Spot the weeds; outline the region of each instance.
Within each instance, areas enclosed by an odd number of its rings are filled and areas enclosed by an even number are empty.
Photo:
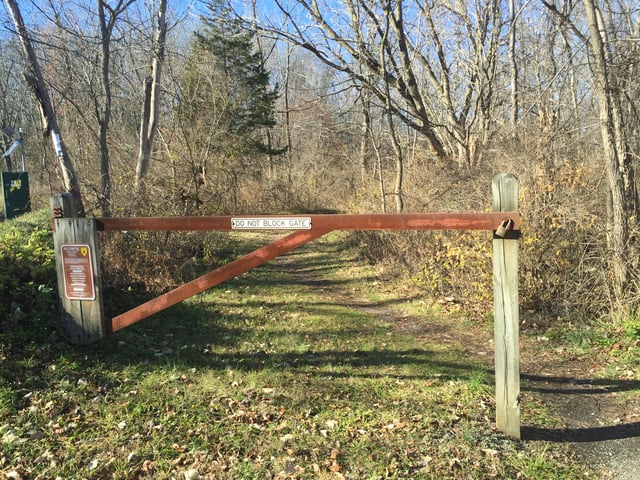
[[[48,222],[47,213],[42,211],[29,214],[13,221],[0,223],[0,335],[5,345],[23,342],[37,337],[41,341],[45,341],[55,332],[55,312],[57,305],[55,262],[52,246],[52,237]],[[0,359],[3,353],[0,345]]]

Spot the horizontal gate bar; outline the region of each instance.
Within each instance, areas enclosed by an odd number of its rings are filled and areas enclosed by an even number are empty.
[[[488,213],[424,213],[402,214],[336,214],[304,215],[249,215],[241,217],[256,220],[276,220],[280,219],[301,220],[300,224],[310,225],[302,228],[325,230],[496,230],[504,219],[510,219],[514,222],[512,230],[520,230],[519,212],[490,212]],[[103,231],[190,231],[235,230],[234,221],[240,216],[192,216],[190,217],[156,217],[96,218],[97,229]],[[295,226],[287,228],[285,224],[271,228],[264,226],[255,229],[297,230],[301,228]],[[243,230],[251,230],[245,226]]]

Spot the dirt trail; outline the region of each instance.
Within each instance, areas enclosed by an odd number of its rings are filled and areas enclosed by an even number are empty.
[[[532,346],[536,339],[529,339],[525,332],[521,337],[521,374],[523,399],[544,404],[548,410],[562,419],[563,429],[541,428],[522,425],[522,437],[524,441],[549,441],[569,444],[580,460],[597,470],[601,479],[620,480],[640,480],[640,399],[631,400],[625,392],[640,389],[640,382],[603,379],[596,376],[597,366],[583,359],[552,353],[541,355]],[[276,260],[298,282],[324,290],[340,303],[349,305],[392,324],[401,331],[423,337],[430,341],[463,349],[493,365],[493,345],[491,332],[480,328],[474,329],[461,322],[433,323],[417,317],[402,315],[390,307],[364,300],[355,292],[319,279],[306,261],[318,265],[318,256],[312,260],[299,250]],[[330,251],[320,253],[331,256]]]
[[[640,382],[598,378],[595,373],[599,367],[584,359],[551,356],[547,359],[524,354],[520,371],[523,381],[523,392],[533,398],[541,400],[566,423],[563,429],[538,429],[524,426],[523,438],[529,440],[542,440],[569,443],[583,462],[600,471],[603,479],[624,480],[635,480],[640,478],[640,401],[624,393],[640,389]],[[523,341],[526,349],[526,337]]]

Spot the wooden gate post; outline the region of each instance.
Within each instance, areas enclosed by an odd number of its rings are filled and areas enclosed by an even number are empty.
[[[53,216],[54,240],[59,296],[62,308],[64,334],[70,343],[79,344],[89,344],[105,336],[105,325],[103,309],[102,290],[97,239],[96,219],[86,218],[74,218],[75,210],[71,196],[67,194],[57,194],[52,197],[50,203]]]
[[[521,434],[520,427],[520,382],[519,359],[519,309],[518,286],[518,232],[508,230],[498,235],[494,233],[493,246],[494,323],[495,375],[496,401],[496,425],[499,430],[506,434],[519,439]],[[494,212],[515,212],[518,208],[518,182],[515,176],[508,174],[500,174],[493,178],[492,186],[493,208]]]

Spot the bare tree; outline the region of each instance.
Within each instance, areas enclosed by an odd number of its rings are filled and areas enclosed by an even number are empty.
[[[590,37],[589,46],[592,58],[592,69],[594,77],[594,83],[599,102],[600,124],[606,160],[606,169],[609,187],[610,222],[609,243],[611,251],[616,293],[620,296],[623,292],[628,280],[626,253],[628,238],[628,222],[631,215],[635,215],[635,190],[632,165],[622,121],[620,93],[610,73],[611,60],[608,51],[608,41],[604,19],[594,0],[583,0]]]
[[[78,216],[84,216],[84,208],[78,179],[68,152],[61,135],[52,101],[42,75],[39,62],[34,49],[19,8],[15,0],[4,0],[11,15],[17,35],[20,40],[28,67],[28,71],[24,72],[24,78],[36,99],[40,112],[41,121],[44,136],[50,136],[58,161],[63,183],[63,188],[73,196]]]
[[[24,97],[19,90],[15,88],[17,81],[15,70],[19,69],[19,63],[13,43],[7,40],[0,40],[0,47],[3,53],[0,65],[0,152],[6,152],[13,143],[18,127],[24,126],[21,121],[21,110]],[[12,154],[4,156],[0,163],[0,168],[4,160],[6,162],[6,171],[13,171]]]
[[[515,135],[516,127],[518,123],[520,106],[518,89],[519,87],[518,76],[519,76],[517,56],[516,54],[517,36],[517,26],[518,12],[516,9],[516,0],[509,0],[510,25],[509,34],[509,52],[510,74],[511,104],[511,117],[510,121],[513,132],[512,134]]]
[[[153,44],[153,51],[150,76],[145,77],[143,107],[140,128],[140,142],[136,172],[136,187],[139,193],[143,194],[145,190],[145,181],[148,170],[154,139],[158,126],[158,122],[160,99],[160,88],[161,74],[164,60],[167,29],[166,16],[167,0],[159,0]]]
[[[282,83],[282,97],[284,104],[284,119],[283,126],[286,146],[287,150],[285,154],[285,158],[287,163],[286,167],[287,177],[290,184],[291,180],[292,154],[292,131],[290,105],[290,94],[291,58],[291,46],[287,44],[285,55],[285,62]]]
[[[100,206],[103,216],[110,216],[111,190],[110,157],[108,139],[108,133],[110,125],[112,110],[112,95],[110,75],[111,59],[111,40],[116,23],[119,17],[135,0],[118,0],[114,7],[104,0],[97,0],[97,12],[99,23],[101,54],[100,82],[102,93],[101,97],[96,97],[94,106],[99,127],[100,171],[101,188],[99,198]]]
[[[264,32],[274,35],[309,51],[328,66],[352,78],[355,83],[369,89],[383,104],[387,103],[387,83],[391,92],[389,107],[395,117],[427,138],[436,156],[444,158],[455,158],[461,166],[477,161],[476,141],[488,138],[481,129],[489,127],[494,101],[493,81],[495,77],[502,19],[498,0],[485,0],[471,3],[452,1],[432,3],[409,0],[374,2],[362,0],[341,0],[338,5],[333,2],[294,0],[289,4],[276,2],[290,26],[286,29],[266,20],[260,24]],[[380,63],[379,49],[386,51],[385,64]]]
[[[402,146],[398,137],[391,100],[392,96],[389,81],[389,75],[383,75],[384,83],[384,87],[385,109],[387,113],[387,120],[389,127],[391,142],[395,154],[396,164],[396,173],[394,187],[394,196],[396,207],[396,212],[401,213],[404,208],[403,192],[404,170],[404,156]],[[383,45],[387,43],[386,39],[389,34],[389,25],[387,24],[383,33],[381,46],[379,51],[380,59],[380,63],[383,67],[389,63],[386,58],[387,52]],[[395,15],[394,27],[397,34],[399,29],[402,28],[403,20],[403,13],[399,2],[395,4]],[[387,8],[393,8],[391,0],[387,4]],[[386,18],[390,18],[389,14]]]
[[[603,148],[605,155],[605,167],[608,183],[608,233],[607,237],[610,254],[610,263],[614,277],[614,292],[618,298],[622,296],[628,281],[628,263],[627,252],[629,237],[629,220],[637,218],[637,196],[628,139],[624,128],[621,106],[624,100],[619,84],[620,80],[615,74],[613,54],[615,50],[609,37],[612,26],[608,24],[600,8],[595,0],[582,0],[588,34],[583,33],[568,16],[566,10],[559,10],[555,5],[542,0],[548,9],[555,14],[560,21],[568,25],[579,40],[588,46],[590,65],[595,94],[598,101],[599,121]]]
[[[369,163],[368,156],[369,147],[368,146],[371,142],[371,126],[372,122],[371,115],[371,95],[369,90],[360,88],[358,99],[361,106],[361,116],[360,137],[359,152],[360,174],[362,182],[366,177]]]

